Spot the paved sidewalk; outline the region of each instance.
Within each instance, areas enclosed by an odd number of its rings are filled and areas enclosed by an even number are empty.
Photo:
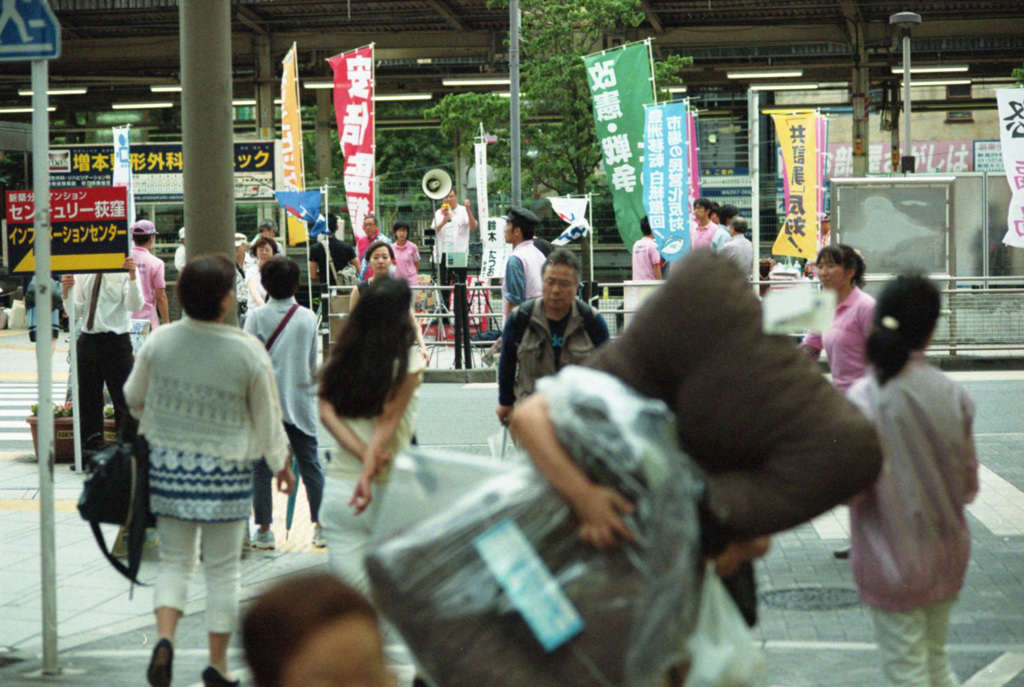
[[[127,584],[100,555],[90,532],[74,510],[82,479],[65,465],[56,468],[59,643],[64,674],[42,680],[26,675],[39,667],[41,640],[38,486],[38,468],[27,451],[0,454],[0,685],[20,687],[49,682],[87,687],[142,684],[154,637],[150,588],[139,588],[130,599]],[[977,437],[982,485],[978,499],[968,512],[974,546],[966,583],[953,612],[950,639],[951,662],[966,687],[1024,687],[1024,431],[1020,402],[1024,381],[1021,373],[957,373],[978,402]],[[770,685],[781,687],[864,687],[884,684],[868,612],[856,600],[848,562],[833,559],[832,551],[844,546],[847,526],[844,511],[840,509],[775,538],[771,552],[758,565],[761,622],[755,632],[767,655]],[[488,455],[487,439],[499,430],[493,415],[497,392],[493,384],[433,384],[422,387],[419,443]],[[255,553],[243,562],[243,598],[250,599],[267,585],[297,571],[324,567],[327,556],[310,548],[305,499],[299,496],[295,527],[287,542],[278,523],[276,553]],[[198,574],[192,587],[188,612],[180,625],[175,664],[176,685],[197,685],[206,660],[202,574]],[[243,665],[236,638],[231,656],[233,666]],[[151,580],[154,563],[145,562],[142,576]],[[6,355],[0,354],[0,375],[8,369]]]

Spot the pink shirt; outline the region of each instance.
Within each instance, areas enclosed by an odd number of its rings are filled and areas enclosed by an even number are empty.
[[[716,251],[730,239],[730,234],[718,225],[712,222],[708,222],[704,227],[694,225],[690,230],[691,247],[691,251],[701,248],[710,248]]]
[[[654,267],[660,263],[661,258],[654,240],[649,236],[644,236],[634,244],[632,254],[632,279],[636,281],[649,280],[656,280],[657,278]]]
[[[132,258],[137,262],[137,278],[141,286],[145,303],[142,309],[132,314],[132,319],[148,319],[151,323],[151,330],[155,330],[159,325],[159,319],[155,304],[155,290],[166,288],[164,273],[165,265],[163,261],[150,253],[148,249],[137,246],[132,246]]]
[[[397,242],[392,245],[395,255],[395,278],[404,279],[411,285],[416,287],[419,283],[418,278],[419,251],[417,246],[410,241],[406,241],[405,246],[400,246]]]
[[[971,538],[963,509],[978,492],[978,465],[972,431],[974,404],[967,391],[925,361],[923,352],[914,352],[903,370],[881,387],[873,374],[857,382],[847,395],[877,427],[884,457],[881,472],[874,486],[851,500],[851,569],[864,604],[885,611],[910,611],[947,598],[961,589],[969,558]]]
[[[805,348],[818,352],[824,349],[827,355],[834,386],[844,392],[863,376],[867,367],[866,350],[866,343],[872,328],[875,299],[855,286],[848,296],[837,308],[833,318],[832,328],[827,334],[809,333],[804,337],[802,344]]]

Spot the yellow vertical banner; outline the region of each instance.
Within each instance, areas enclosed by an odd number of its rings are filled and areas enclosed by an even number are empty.
[[[818,149],[816,115],[812,110],[788,114],[774,114],[773,118],[785,166],[786,210],[785,220],[772,249],[772,254],[816,260],[819,225],[818,220]]]
[[[304,191],[304,181],[303,155],[298,75],[297,70],[297,47],[294,43],[283,59],[281,95],[282,105],[282,121],[281,125],[282,147],[282,164],[283,178],[286,190]],[[307,229],[304,222],[288,215],[287,222],[287,235],[290,246],[300,244],[308,239]]]

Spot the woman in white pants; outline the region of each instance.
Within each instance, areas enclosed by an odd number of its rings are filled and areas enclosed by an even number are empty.
[[[252,463],[262,457],[276,474],[279,489],[287,494],[296,484],[288,466],[289,451],[271,361],[261,341],[223,322],[228,312],[234,311],[234,266],[225,256],[207,256],[190,260],[180,274],[176,292],[186,314],[181,321],[156,330],[143,346],[124,389],[126,400],[150,446],[150,501],[160,537],[160,566],[153,598],[159,638],[146,676],[151,686],[166,687],[171,684],[174,631],[184,611],[189,583],[196,567],[200,538],[207,591],[206,619],[209,636],[209,667],[201,674],[205,687],[228,687],[239,684],[227,667],[227,646],[237,623],[241,544],[250,510]]]
[[[387,486],[391,456],[408,446],[414,434],[420,384],[424,362],[414,345],[417,333],[410,315],[411,291],[404,281],[382,276],[366,285],[352,311],[323,371],[319,389],[321,421],[335,441],[328,464],[321,518],[322,531],[326,539],[332,569],[351,585],[367,594],[368,586],[363,560],[378,512],[380,492]]]

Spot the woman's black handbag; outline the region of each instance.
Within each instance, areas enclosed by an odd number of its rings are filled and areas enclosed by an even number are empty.
[[[146,529],[154,526],[155,520],[149,508],[149,446],[144,436],[138,436],[134,443],[120,442],[97,453],[91,458],[91,473],[85,481],[78,506],[81,515],[90,525],[101,551],[115,569],[135,584],[141,584],[137,578],[142,556]],[[119,525],[125,528],[128,554],[127,565],[113,557],[107,545],[99,524]]]

